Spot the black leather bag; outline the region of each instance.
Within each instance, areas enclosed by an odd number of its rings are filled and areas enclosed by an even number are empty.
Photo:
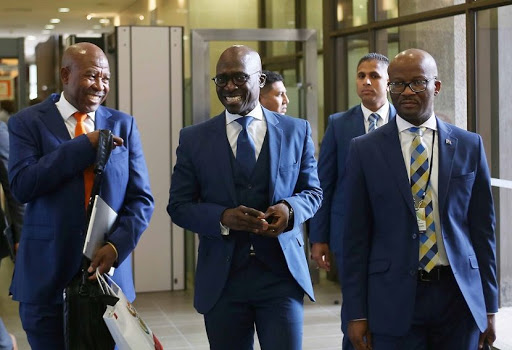
[[[81,267],[64,291],[64,327],[66,350],[110,350],[114,349],[115,344],[106,325],[103,320],[103,315],[108,305],[114,306],[118,298],[104,293],[97,282],[88,280],[90,275],[87,271],[90,261],[83,255]],[[100,130],[98,149],[94,170],[95,176],[87,211],[88,219],[92,208],[94,198],[99,191],[104,170],[113,146],[113,139],[110,130]]]

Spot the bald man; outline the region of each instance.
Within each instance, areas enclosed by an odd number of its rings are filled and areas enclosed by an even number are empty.
[[[130,255],[149,222],[154,207],[149,185],[148,173],[135,120],[127,114],[101,106],[109,91],[110,72],[107,58],[101,49],[91,43],[80,43],[69,47],[64,53],[60,72],[63,88],[62,94],[53,94],[45,101],[25,109],[9,119],[10,144],[9,177],[12,193],[21,203],[27,203],[23,228],[16,261],[14,276],[10,290],[14,299],[20,302],[20,317],[32,350],[64,350],[63,317],[63,291],[80,267],[86,230],[86,198],[84,171],[95,163],[100,129],[110,129],[114,135],[114,148],[104,172],[100,195],[118,214],[118,218],[104,245],[97,252],[90,265],[89,272],[99,269],[101,273],[108,272],[112,266],[116,267],[114,278],[131,301],[135,298]],[[82,135],[77,126],[86,130]]]
[[[356,349],[451,349],[474,350],[495,340],[494,314],[498,309],[498,289],[496,277],[495,220],[489,172],[481,137],[444,122],[435,116],[434,102],[441,89],[436,63],[431,55],[419,49],[410,49],[398,54],[389,65],[389,89],[397,114],[395,120],[368,134],[352,140],[349,151],[342,207],[345,214],[341,247],[343,262],[340,267],[344,309],[348,323],[348,336]]]
[[[172,177],[168,211],[174,223],[198,234],[200,240],[195,281],[195,307],[204,317],[210,348],[216,350],[236,349],[241,350],[253,349],[255,327],[263,350],[302,350],[303,299],[305,293],[313,300],[313,290],[303,247],[303,223],[313,215],[321,204],[322,193],[317,175],[310,125],[307,121],[275,113],[261,107],[258,97],[265,80],[259,55],[246,46],[232,46],[222,53],[217,63],[214,81],[219,99],[227,110],[205,122],[183,129],[180,134],[180,143],[177,149],[177,160]]]

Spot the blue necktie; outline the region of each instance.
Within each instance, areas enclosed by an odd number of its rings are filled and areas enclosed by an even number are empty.
[[[375,113],[372,113],[369,117],[369,125],[368,132],[374,131],[377,127],[377,123],[379,118],[380,118],[379,114]]]
[[[239,163],[243,168],[247,175],[250,175],[252,172],[256,163],[255,148],[254,143],[248,132],[248,127],[253,118],[254,117],[249,116],[246,116],[236,119],[236,120],[242,127],[237,140],[237,147],[236,158]]]
[[[426,231],[420,234],[419,261],[419,267],[428,272],[439,263],[439,256],[437,246],[435,231],[435,226],[431,191],[431,187],[428,180],[429,179],[430,169],[427,149],[422,137],[425,130],[425,128],[412,127],[408,130],[415,135],[411,145],[411,160],[410,169],[411,189],[415,204],[415,208],[425,208],[425,219]]]

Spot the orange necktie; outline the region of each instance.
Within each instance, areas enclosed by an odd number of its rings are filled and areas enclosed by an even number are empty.
[[[93,184],[94,178],[93,166],[89,166],[84,172],[85,204],[85,209],[87,209],[90,197]],[[75,137],[79,136],[86,133],[84,122],[87,117],[87,114],[79,112],[75,112],[73,115],[77,122],[75,129]]]

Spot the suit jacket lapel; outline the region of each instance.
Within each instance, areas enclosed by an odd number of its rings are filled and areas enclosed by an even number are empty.
[[[446,124],[437,118],[438,140],[439,161],[438,180],[438,202],[440,215],[442,215],[448,191],[448,184],[451,176],[454,156],[457,145],[457,138],[451,136],[451,128]]]
[[[267,128],[269,145],[270,165],[270,179],[269,194],[271,203],[275,203],[275,196],[276,182],[278,178],[278,172],[281,156],[283,154],[282,145],[283,130],[279,126],[279,121],[275,114],[269,111],[262,107],[267,123]]]
[[[351,132],[354,132],[354,137],[366,134],[364,120],[364,115],[361,107],[360,105],[356,107],[356,109],[350,119],[350,127],[346,129],[353,131]]]
[[[95,117],[95,130],[102,129],[114,130],[115,122],[111,117],[111,113],[105,108],[101,106],[96,110]]]
[[[230,172],[228,176],[223,175],[222,178],[227,191],[235,206],[239,204],[236,195],[233,177],[233,171],[230,159],[230,153],[232,151],[227,140],[226,127],[226,122],[225,111],[211,120],[212,127],[207,129],[214,134],[212,138],[207,138],[210,143],[204,146],[207,147],[213,152],[207,154],[220,155],[217,159],[210,159],[210,161],[214,161],[217,163],[218,169],[224,169]]]
[[[395,119],[380,128],[384,132],[378,135],[381,139],[378,146],[382,153],[382,157],[387,161],[390,170],[392,174],[391,176],[396,183],[402,196],[413,215],[417,215],[415,213],[409,178],[407,174],[407,169],[404,163],[403,154],[401,148],[397,125]]]
[[[60,113],[55,104],[59,100],[60,96],[56,94],[52,94],[40,107],[41,119],[46,126],[49,130],[61,143],[67,141],[71,139],[68,130]]]

